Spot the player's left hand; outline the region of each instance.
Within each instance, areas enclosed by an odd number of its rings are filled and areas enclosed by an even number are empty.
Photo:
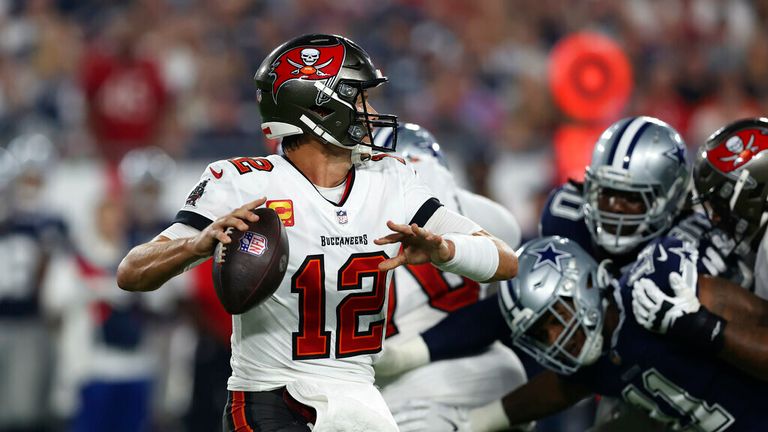
[[[449,406],[437,402],[426,400],[411,400],[400,406],[396,406],[391,409],[395,420],[401,432],[441,432],[448,431],[471,432],[472,430],[467,409]]]
[[[374,244],[381,245],[396,243],[401,243],[403,247],[397,256],[384,261],[379,264],[379,271],[388,271],[405,264],[420,264],[429,262],[442,263],[451,259],[454,253],[452,244],[445,240],[440,236],[415,224],[403,225],[388,221],[387,225],[394,233],[378,239],[374,240]]]
[[[669,275],[670,286],[675,294],[671,296],[665,294],[651,279],[643,278],[635,282],[632,288],[632,305],[636,321],[645,328],[656,333],[666,334],[674,325],[677,320],[686,315],[695,313],[702,307],[696,295],[695,282],[686,281],[681,274],[674,272]]]

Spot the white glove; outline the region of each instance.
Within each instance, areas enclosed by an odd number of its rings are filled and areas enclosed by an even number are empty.
[[[424,365],[430,363],[430,356],[429,349],[424,340],[421,336],[416,336],[401,343],[397,344],[390,342],[385,342],[381,357],[374,364],[375,374],[380,377],[390,377],[395,376]]]
[[[696,295],[696,281],[686,280],[678,272],[674,272],[669,275],[669,282],[675,296],[667,296],[652,280],[645,278],[640,279],[633,284],[632,291],[632,305],[636,320],[640,325],[649,330],[657,333],[666,334],[678,318],[698,311],[701,305]]]
[[[710,275],[715,276],[719,275],[727,271],[728,269],[723,256],[717,249],[712,246],[708,246],[700,257],[702,263]]]
[[[411,400],[400,406],[392,408],[392,412],[395,420],[401,432],[444,432],[448,431],[463,432],[472,432],[472,430],[467,409],[449,406],[437,402],[426,400]]]

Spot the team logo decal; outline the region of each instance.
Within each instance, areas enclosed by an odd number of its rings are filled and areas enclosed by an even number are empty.
[[[247,231],[240,240],[238,250],[242,252],[257,256],[262,255],[268,248],[267,238],[260,234],[251,231]]]
[[[724,173],[729,173],[739,168],[751,160],[755,156],[768,149],[768,136],[764,130],[758,129],[746,129],[737,132],[726,140],[724,143],[707,152],[707,158],[712,165]]]
[[[277,95],[282,85],[291,80],[297,79],[325,81],[326,86],[331,87],[344,61],[345,49],[342,43],[330,46],[297,47],[287,51],[277,58],[273,63],[270,75],[274,77],[272,92],[273,98],[276,102]],[[324,93],[318,93],[317,104],[326,103],[329,98]]]
[[[292,200],[270,200],[266,202],[266,207],[271,209],[275,211],[280,219],[286,227],[294,226],[295,222],[294,212]]]
[[[193,190],[188,197],[186,201],[186,206],[196,206],[197,201],[201,198],[204,193],[209,180],[207,179],[200,182]]]
[[[553,243],[548,243],[544,248],[533,250],[531,250],[531,254],[536,256],[537,259],[533,267],[534,270],[545,265],[550,267],[559,272],[562,271],[562,264],[561,260],[573,257],[570,253],[556,249]]]

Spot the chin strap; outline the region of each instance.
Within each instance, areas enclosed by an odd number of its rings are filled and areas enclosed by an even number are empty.
[[[367,146],[361,145],[358,144],[352,148],[351,157],[352,163],[356,165],[364,163],[370,160],[372,156],[372,148]]]

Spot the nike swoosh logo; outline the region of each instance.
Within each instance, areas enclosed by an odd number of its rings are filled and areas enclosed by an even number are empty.
[[[220,179],[223,175],[223,170],[218,171],[218,172],[211,167],[209,167],[210,170],[213,175],[216,179]]]
[[[657,260],[660,262],[666,262],[668,258],[668,256],[664,248],[660,246],[659,247],[659,256]]]
[[[438,417],[444,420],[453,427],[452,431],[454,431],[454,432],[459,430],[458,425],[450,419],[448,417],[441,415],[438,414]]]

